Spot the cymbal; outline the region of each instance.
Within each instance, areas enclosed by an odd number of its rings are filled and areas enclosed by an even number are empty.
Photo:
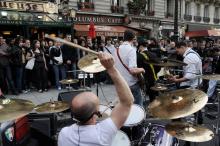
[[[105,69],[102,65],[100,61],[97,56],[98,55],[89,54],[80,59],[78,63],[78,67],[85,72],[90,73],[96,73],[104,71]]]
[[[66,110],[70,108],[69,104],[67,102],[59,101],[50,101],[52,102],[47,102],[37,106],[34,108],[36,112],[41,113],[52,113],[61,112]]]
[[[58,81],[62,84],[71,84],[79,82],[79,80],[77,79],[65,79],[60,81]]]
[[[22,99],[0,99],[0,121],[1,123],[7,121],[8,121],[19,118],[20,117],[27,115],[28,113],[32,111],[35,105],[30,101]]]
[[[188,65],[185,63],[177,60],[169,59],[158,59],[160,58],[153,60],[145,60],[144,62],[148,64],[151,64],[155,66],[166,67],[173,67],[184,66]]]
[[[211,80],[220,80],[220,74],[211,74],[209,75],[205,75],[201,76],[202,79]]]
[[[158,96],[154,101],[149,104],[148,108],[151,115],[156,118],[167,119],[175,119],[185,117],[194,113],[198,111],[204,107],[208,100],[208,97],[204,92],[197,89],[179,89],[179,90],[168,92]]]
[[[159,84],[157,84],[149,89],[152,89],[150,90],[157,91],[164,91],[168,89],[167,87]]]
[[[182,140],[194,142],[203,142],[211,140],[214,136],[214,133],[210,130],[202,126],[190,124],[188,123],[179,122],[175,122],[167,125],[165,127],[166,132],[175,137]]]

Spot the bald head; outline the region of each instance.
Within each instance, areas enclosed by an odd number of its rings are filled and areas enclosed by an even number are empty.
[[[82,93],[81,93],[74,97],[72,101],[72,108],[73,114],[76,119],[80,121],[87,122],[84,120],[87,120],[94,112],[98,111],[99,100],[97,96],[94,93],[90,92],[84,92]]]

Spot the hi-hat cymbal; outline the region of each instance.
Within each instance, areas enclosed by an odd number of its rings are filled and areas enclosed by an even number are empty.
[[[78,67],[85,72],[92,73],[96,73],[104,71],[105,69],[102,65],[100,61],[97,56],[98,55],[89,54],[80,59],[78,63]]]
[[[37,106],[34,108],[36,112],[41,113],[52,113],[61,112],[66,110],[70,108],[69,104],[67,102],[57,101],[50,101],[52,102],[47,102]]]
[[[211,140],[214,136],[214,133],[210,130],[202,126],[189,124],[190,123],[177,122],[173,122],[175,123],[171,123],[165,126],[166,132],[175,137],[182,140],[193,142],[203,142]]]
[[[211,74],[209,75],[205,75],[201,76],[202,79],[211,80],[220,80],[220,74]]]
[[[7,121],[11,120],[16,119],[23,116],[28,114],[28,113],[32,111],[35,105],[30,101],[21,99],[0,99],[0,121],[1,123]]]
[[[155,66],[166,67],[173,67],[184,66],[188,65],[185,63],[177,60],[169,59],[158,59],[160,58],[153,60],[145,60],[144,62],[148,64],[151,64]]]
[[[166,86],[158,84],[156,84],[156,85],[151,87],[150,89],[154,91],[166,91],[168,88]]]
[[[79,82],[79,80],[75,79],[63,79],[65,80],[58,81],[62,84],[71,84]]]
[[[208,100],[208,96],[202,91],[195,89],[182,89],[178,90],[165,93],[157,97],[156,98],[154,101],[149,104],[148,108],[151,115],[156,118],[167,119],[172,119],[181,118],[192,114],[198,111],[204,107]]]

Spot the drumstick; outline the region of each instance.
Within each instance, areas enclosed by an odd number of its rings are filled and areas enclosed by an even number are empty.
[[[73,47],[76,48],[80,49],[87,52],[91,53],[95,55],[98,55],[98,52],[92,50],[84,47],[77,44],[75,44],[71,42],[65,40],[57,37],[52,37],[48,35],[45,35],[45,39],[46,38],[56,41],[61,42],[65,44]]]

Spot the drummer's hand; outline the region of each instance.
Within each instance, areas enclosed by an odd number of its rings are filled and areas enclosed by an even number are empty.
[[[169,78],[169,80],[174,82],[178,82],[178,81],[177,77],[179,76],[169,76],[168,80]]]
[[[99,58],[101,63],[106,69],[107,70],[113,67],[114,65],[114,60],[112,55],[108,53],[100,52],[99,51],[98,56]]]

